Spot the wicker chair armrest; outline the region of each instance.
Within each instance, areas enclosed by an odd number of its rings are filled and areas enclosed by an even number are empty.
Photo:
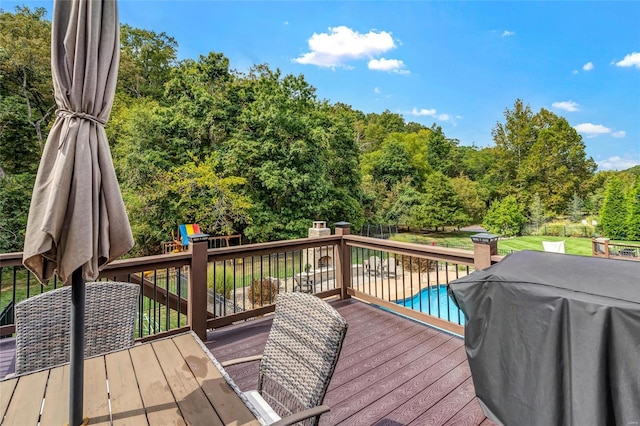
[[[274,423],[270,426],[286,426],[295,424],[305,419],[314,417],[318,417],[322,414],[331,410],[327,405],[321,405],[319,406],[313,407],[293,414]]]
[[[220,363],[223,367],[225,367],[238,364],[250,362],[259,361],[262,359],[263,355],[261,353],[260,355],[256,355],[247,357],[239,358],[225,361]]]

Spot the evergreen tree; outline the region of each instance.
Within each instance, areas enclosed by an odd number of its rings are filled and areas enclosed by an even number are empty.
[[[576,222],[582,219],[583,215],[584,204],[582,200],[578,195],[574,193],[571,202],[569,206],[569,214],[572,221]]]
[[[601,210],[600,221],[604,234],[611,239],[622,239],[626,237],[627,219],[627,206],[624,191],[624,185],[620,179],[613,177],[608,183],[606,188],[604,202]]]
[[[542,203],[541,198],[538,194],[535,194],[532,199],[532,201],[529,207],[529,219],[531,223],[535,225],[537,230],[542,224],[546,218],[544,207]]]
[[[628,202],[627,225],[627,233],[626,238],[629,240],[640,241],[640,175],[638,175],[634,185],[629,195]]]

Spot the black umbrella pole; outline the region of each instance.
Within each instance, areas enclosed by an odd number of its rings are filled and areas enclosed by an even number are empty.
[[[85,335],[84,331],[85,315],[85,282],[82,276],[82,268],[78,268],[72,274],[72,292],[71,315],[70,354],[69,426],[78,426],[83,424],[83,390],[84,368],[84,345]]]

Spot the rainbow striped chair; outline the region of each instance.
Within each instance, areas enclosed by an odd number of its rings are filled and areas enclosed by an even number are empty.
[[[198,224],[179,224],[179,230],[180,238],[185,249],[188,245],[189,241],[188,242],[188,237],[192,235],[201,233],[200,228]]]

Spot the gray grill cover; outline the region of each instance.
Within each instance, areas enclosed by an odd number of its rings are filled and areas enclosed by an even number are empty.
[[[483,271],[477,271],[450,284],[449,292],[466,316],[465,345],[477,395],[486,415],[494,421],[507,425],[640,425],[640,262],[615,260],[541,252],[524,251],[511,254],[499,263]]]

